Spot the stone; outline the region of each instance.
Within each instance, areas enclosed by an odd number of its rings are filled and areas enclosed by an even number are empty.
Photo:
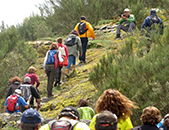
[[[52,41],[46,41],[45,40],[44,45],[51,45],[52,43]]]
[[[100,43],[96,43],[97,48],[105,47],[104,46],[104,45]]]
[[[99,30],[101,31],[107,29],[108,26],[111,26],[109,24],[102,26]]]

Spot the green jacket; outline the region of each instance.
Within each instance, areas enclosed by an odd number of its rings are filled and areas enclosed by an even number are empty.
[[[75,43],[78,43],[76,45],[72,46],[66,46],[68,51],[68,56],[72,55],[76,57],[78,56],[78,49],[80,54],[81,52],[82,54],[82,45],[80,37],[73,34],[68,35],[71,36],[75,36],[76,38]]]
[[[88,120],[92,120],[93,116],[94,118],[95,113],[93,109],[89,107],[80,107],[79,109],[78,107],[79,116],[80,114],[80,119]]]
[[[121,24],[125,22],[128,24],[129,24],[135,21],[135,19],[134,15],[130,14],[127,22],[125,19],[120,20],[122,19],[120,19],[119,24]]]

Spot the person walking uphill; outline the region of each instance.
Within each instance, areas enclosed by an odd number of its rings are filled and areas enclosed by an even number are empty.
[[[46,54],[46,56],[44,62],[44,67],[45,73],[46,73],[48,78],[47,89],[47,96],[49,97],[53,96],[52,92],[54,80],[56,76],[57,73],[58,61],[59,58],[60,63],[61,62],[63,62],[63,57],[62,59],[61,54],[58,50],[58,48],[57,44],[53,43],[52,43],[49,50]],[[57,56],[58,58],[57,60]]]
[[[66,70],[65,75],[69,77],[69,73],[71,65],[73,64],[73,72],[75,71],[76,63],[76,58],[78,55],[78,49],[81,56],[82,54],[82,44],[80,39],[78,35],[78,32],[75,30],[73,30],[68,37],[65,42],[65,44],[68,50],[68,65]]]
[[[73,29],[77,31],[79,36],[81,39],[83,52],[82,55],[79,56],[79,59],[81,63],[86,63],[86,55],[88,40],[89,37],[92,37],[94,40],[95,38],[94,30],[92,26],[88,21],[87,23],[85,16],[81,16],[80,20],[81,22],[77,24],[75,28]]]
[[[121,15],[121,20],[120,18],[119,25],[117,27],[117,37],[116,35],[115,39],[121,38],[120,33],[121,29],[127,32],[132,32],[133,28],[134,30],[136,26],[135,18],[134,15],[130,14],[130,10],[129,9],[125,9],[124,12],[125,13]]]

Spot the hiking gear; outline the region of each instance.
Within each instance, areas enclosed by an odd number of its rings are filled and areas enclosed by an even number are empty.
[[[29,100],[27,99],[31,99],[32,95],[30,87],[33,85],[27,84],[22,84],[20,88],[21,92],[22,95],[26,102],[27,101]]]
[[[115,38],[114,39],[114,40],[119,39],[121,38],[120,34],[117,34]]]
[[[119,24],[123,24],[124,23],[128,25],[130,25],[130,23],[134,22],[136,24],[134,15],[132,14],[131,13],[128,17],[128,20],[127,21],[124,19],[121,20],[120,18]]]
[[[20,89],[16,89],[15,92],[17,94],[22,95],[22,93]]]
[[[87,32],[86,23],[87,22],[80,22],[78,27],[78,31],[80,35],[81,35]]]
[[[63,66],[61,67],[66,66],[68,66],[68,59],[65,55],[63,59],[65,60],[62,62],[59,61],[59,66]]]
[[[10,112],[15,112],[15,111],[20,109],[20,107],[18,106],[16,106],[18,100],[18,96],[16,95],[12,95],[8,97],[7,104],[7,110]]]
[[[38,111],[31,108],[29,109],[28,109],[25,111],[23,113],[21,118],[21,122],[24,123],[31,123],[29,124],[41,123],[42,122],[40,113]]]
[[[73,120],[67,121],[69,120],[54,120],[52,121],[51,121],[48,123],[51,130],[73,130],[77,123],[79,123],[79,121]]]
[[[73,65],[72,67],[72,71],[75,71],[76,67],[76,65]]]
[[[157,15],[152,15],[150,18],[150,26],[160,24],[160,20]]]
[[[131,11],[127,8],[123,11],[125,12],[129,12]]]
[[[69,76],[69,71],[71,70],[66,68],[65,74],[68,78]]]
[[[104,111],[103,111],[97,116],[96,121],[96,125],[95,123],[96,130],[104,129],[115,130],[117,129],[117,116],[111,112],[106,110]]]
[[[60,47],[64,48],[65,54],[65,56],[69,57],[68,56],[68,51],[66,46],[62,44],[59,43],[57,44],[59,48]],[[61,54],[62,56],[62,51]]]
[[[76,41],[76,36],[72,35],[68,36],[68,37],[65,41],[65,45],[68,46],[73,46],[77,44]]]
[[[29,77],[25,77],[24,79],[24,83],[30,83],[31,82],[31,78]]]
[[[79,55],[79,60],[85,62],[86,60],[86,53],[87,49],[88,39],[86,38],[81,38],[82,46],[82,55]]]
[[[65,48],[60,46],[59,48],[59,52],[60,52],[62,56],[66,56]]]
[[[54,55],[55,63],[54,61],[55,69],[57,69],[58,65],[58,60],[60,62],[58,59],[58,55],[56,54]]]
[[[58,50],[50,50],[48,53],[48,58],[46,64],[54,64],[55,62],[54,54],[55,55],[57,51]]]

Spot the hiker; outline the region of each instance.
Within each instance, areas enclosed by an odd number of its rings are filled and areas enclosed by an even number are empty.
[[[80,115],[80,119],[89,120],[90,120],[94,117],[95,113],[93,109],[92,108],[88,106],[88,101],[85,99],[80,99],[78,102],[78,106],[77,104],[78,109],[77,109]]]
[[[36,98],[37,104],[37,109],[39,109],[41,107],[40,102],[40,95],[37,90],[34,86],[30,84],[31,82],[31,78],[29,77],[25,77],[24,79],[24,83],[20,85],[19,89],[21,90],[21,93],[23,97],[25,100],[26,101],[28,101],[28,99],[32,99],[30,101],[30,107],[34,107],[34,98]],[[26,110],[22,105],[20,111],[23,112]]]
[[[28,109],[25,111],[24,112],[22,115],[21,120],[20,126],[21,130],[39,130],[40,127],[42,122],[41,117],[41,115],[38,111],[31,108],[29,109]]]
[[[106,110],[104,111],[102,111],[99,115],[96,120],[95,130],[117,130],[118,126],[117,125],[117,116],[111,112]]]
[[[49,98],[55,95],[51,93],[53,92],[52,91],[55,77],[56,77],[58,65],[58,59],[61,63],[62,62],[64,61],[62,57],[61,58],[61,54],[58,50],[58,48],[57,44],[53,43],[52,43],[49,50],[46,54],[44,62],[44,67],[45,73],[46,73],[48,78],[47,89],[47,95]]]
[[[31,85],[35,85],[35,81],[36,83],[36,88],[38,88],[40,84],[40,81],[37,75],[36,74],[37,69],[35,67],[31,67],[28,69],[28,73],[23,77],[25,78],[26,77],[30,77],[31,79],[30,85],[31,83]],[[23,83],[24,83],[24,82],[23,81]]]
[[[90,129],[93,130],[94,130],[95,122],[97,117],[102,111],[107,110],[117,115],[118,119],[118,130],[128,130],[133,128],[133,127],[132,123],[130,119],[130,115],[132,114],[132,109],[134,108],[138,108],[138,107],[134,105],[134,103],[125,96],[120,93],[120,92],[116,90],[108,89],[109,90],[105,90],[102,95],[101,95],[97,101],[96,106],[96,111],[98,114],[94,116],[89,126]]]
[[[136,24],[134,15],[129,13],[131,12],[130,11],[127,7],[124,11],[124,14],[121,14],[121,18],[119,22],[119,25],[117,27],[117,33],[116,31],[117,34],[115,38],[116,39],[121,38],[120,34],[121,35],[120,31],[121,33],[121,29],[126,32],[130,32],[131,33],[133,29],[137,28],[136,27]]]
[[[63,130],[63,129],[70,130],[90,130],[88,126],[86,124],[79,121],[79,114],[76,108],[72,107],[73,106],[70,106],[63,108],[60,113],[57,119],[59,120],[55,120],[51,121],[47,124],[43,126],[42,126],[40,130],[54,130],[58,129]]]
[[[156,125],[160,122],[161,118],[161,114],[159,110],[155,107],[151,106],[148,107],[144,109],[140,119],[142,121],[143,125],[133,128],[133,130],[139,130],[137,129],[146,130],[159,130]]]
[[[86,17],[85,16],[81,16],[80,20],[80,24],[79,22],[74,29],[75,30],[77,31],[79,36],[81,39],[82,44],[82,48],[83,52],[82,55],[79,56],[80,63],[86,63],[86,55],[88,40],[89,37],[92,37],[94,41],[95,37],[94,30],[92,26],[89,22],[86,21]]]
[[[148,29],[148,32],[150,30],[154,30],[153,25],[160,25],[160,27],[163,31],[164,27],[162,20],[157,16],[157,14],[156,9],[155,11],[154,9],[150,11],[150,16],[145,19],[143,24],[141,28],[141,29],[143,33],[144,29]],[[147,36],[149,36],[148,33]]]
[[[63,43],[63,39],[61,37],[57,39],[57,45],[59,49],[59,52],[61,52],[61,56],[65,59],[64,60],[63,62],[59,62],[59,65],[57,69],[56,80],[56,82],[54,86],[56,86],[60,87],[61,83],[61,71],[63,66],[67,66],[68,64],[68,51],[66,46],[61,43]]]
[[[162,127],[161,125],[160,130],[169,130],[169,114],[165,115],[165,116],[163,120]],[[158,127],[158,126],[157,125],[157,127]]]
[[[65,42],[65,44],[68,50],[68,65],[66,69],[65,75],[68,77],[69,77],[69,72],[72,64],[73,64],[72,68],[74,69],[72,69],[74,74],[75,71],[76,65],[76,58],[78,55],[78,49],[81,56],[82,54],[82,45],[79,35],[78,37],[78,32],[76,30],[72,30],[72,31],[68,37]]]
[[[6,113],[10,113],[11,114],[15,112],[16,113],[20,112],[20,107],[21,105],[25,107],[26,108],[30,107],[29,106],[29,102],[30,100],[29,98],[27,103],[22,97],[21,92],[21,90],[20,89],[16,89],[13,95],[9,96],[6,100],[4,108],[4,111],[2,112]]]
[[[14,93],[16,89],[20,86],[21,79],[19,77],[16,76],[11,78],[10,79],[9,81],[13,84],[9,87],[6,97],[7,98]]]

